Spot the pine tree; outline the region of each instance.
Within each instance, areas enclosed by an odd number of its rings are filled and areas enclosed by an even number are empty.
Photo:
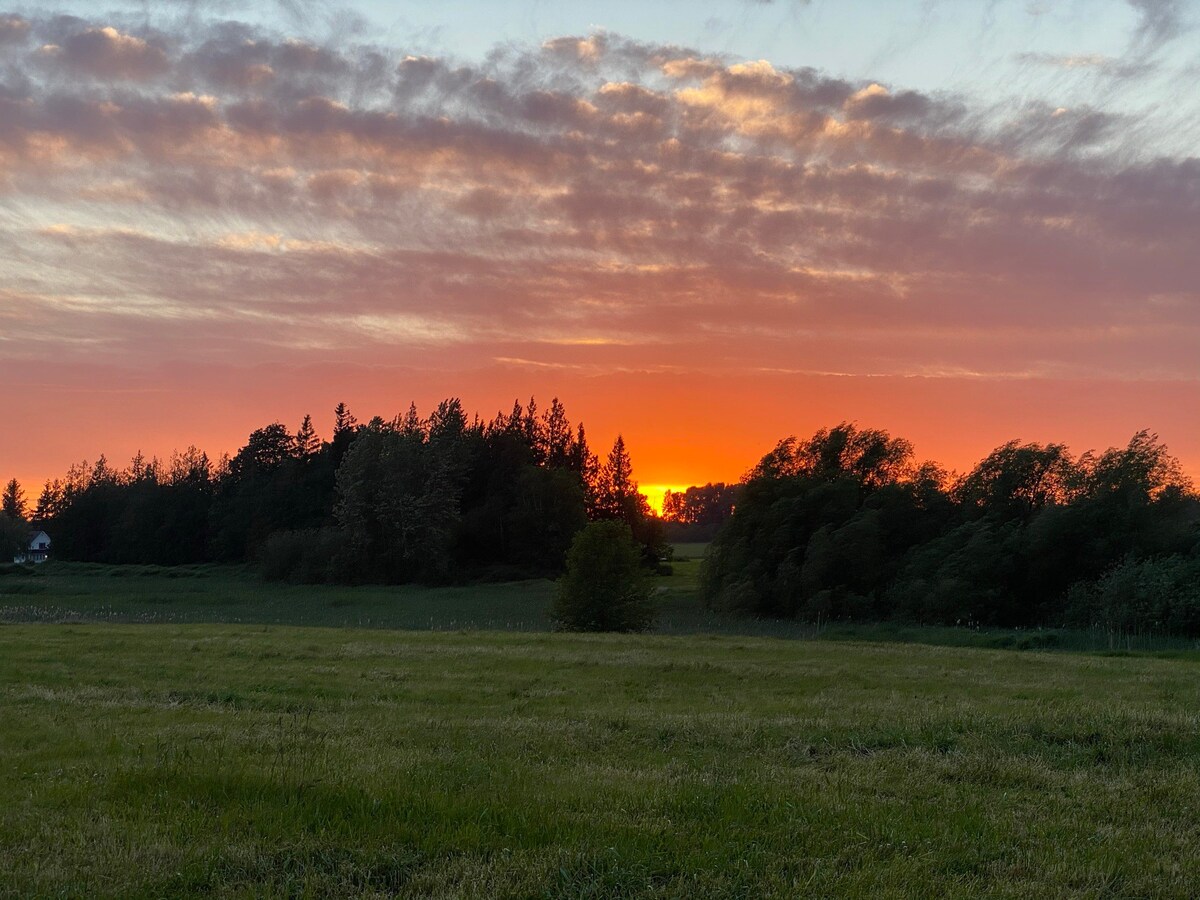
[[[590,496],[595,486],[595,477],[598,464],[596,456],[591,452],[586,436],[584,424],[581,422],[578,426],[576,436],[569,452],[569,467],[581,476]]]
[[[107,461],[106,455],[101,454],[91,471],[90,480],[90,486],[118,484],[120,480],[118,474]]]
[[[146,478],[147,464],[144,456],[140,448],[131,460],[127,475],[127,479],[129,483],[138,483],[142,481]]]
[[[544,434],[541,423],[537,416],[537,405],[535,399],[531,396],[521,423],[521,429],[524,440],[531,452],[535,463],[541,465],[546,461],[546,452]]]
[[[25,495],[17,479],[13,478],[7,484],[0,499],[0,510],[13,521],[25,521],[27,514]]]
[[[333,435],[335,442],[340,437],[352,432],[357,424],[357,420],[351,412],[348,406],[344,403],[340,402],[335,408],[335,421]]]
[[[331,463],[335,470],[340,464],[347,451],[353,442],[356,434],[357,419],[353,415],[345,403],[340,403],[334,408],[335,420],[331,446]]]
[[[597,474],[594,502],[594,517],[601,519],[623,519],[631,525],[631,499],[638,494],[638,485],[633,479],[632,463],[622,436],[618,435],[606,461]]]
[[[523,431],[523,427],[524,411],[518,399],[514,401],[513,408],[507,419],[504,420],[504,430],[508,433],[515,435],[520,435]]]
[[[401,434],[407,437],[424,437],[426,434],[426,423],[421,418],[418,412],[415,402],[411,402],[408,411],[398,423],[397,431]]]
[[[63,509],[65,502],[65,489],[61,480],[47,480],[37,502],[34,514],[34,522],[41,524],[54,519]]]
[[[315,431],[311,415],[306,414],[303,419],[295,438],[295,447],[297,455],[301,459],[313,456],[320,451],[321,442]]]
[[[542,432],[544,436],[547,466],[554,468],[558,467],[565,468],[570,466],[572,436],[570,425],[563,405],[556,396],[552,401],[549,410],[543,414]]]

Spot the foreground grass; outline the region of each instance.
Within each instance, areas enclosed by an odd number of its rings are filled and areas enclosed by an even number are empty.
[[[1200,896],[1200,727],[1194,661],[721,637],[591,637],[543,634],[430,633],[210,625],[32,625],[0,626],[0,896],[794,897],[799,896]]]

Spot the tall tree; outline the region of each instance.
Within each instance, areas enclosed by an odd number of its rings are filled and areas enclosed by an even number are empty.
[[[305,414],[295,437],[295,449],[297,456],[303,459],[315,456],[321,448],[321,442],[315,431],[311,415]]]
[[[0,510],[13,521],[24,521],[27,516],[27,509],[24,491],[17,479],[13,478],[6,484],[0,499]]]
[[[65,488],[60,478],[46,481],[35,508],[34,515],[34,522],[40,524],[53,520],[63,509],[65,502]]]
[[[354,440],[356,432],[357,420],[345,403],[339,402],[334,411],[335,419],[330,451],[331,457],[331,463],[335,469],[339,466],[346,453]]]
[[[451,531],[458,517],[457,497],[447,465],[447,457],[437,452],[435,446],[417,437],[369,428],[362,430],[337,472],[337,517],[362,561],[367,579],[402,582],[423,578],[442,578],[448,569]]]
[[[541,431],[544,436],[546,464],[554,468],[570,468],[571,460],[572,436],[570,423],[566,415],[565,408],[558,397],[554,397],[549,408],[543,415]]]
[[[594,517],[600,519],[621,519],[632,526],[641,512],[645,501],[638,491],[638,485],[633,476],[632,462],[622,436],[618,435],[606,460],[597,474],[594,501]]]
[[[419,414],[415,402],[411,402],[408,410],[403,417],[399,417],[396,429],[399,433],[409,437],[418,437],[423,438],[426,434],[426,424]]]
[[[521,429],[525,443],[529,448],[536,464],[544,464],[547,457],[544,432],[541,421],[537,416],[537,405],[534,397],[530,397],[521,425]]]

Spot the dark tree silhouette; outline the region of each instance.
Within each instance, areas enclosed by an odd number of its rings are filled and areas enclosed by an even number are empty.
[[[294,439],[295,451],[300,458],[307,458],[315,456],[321,450],[321,441],[317,435],[310,415],[306,414],[303,419]]]
[[[6,484],[0,497],[0,511],[14,521],[24,521],[27,517],[27,508],[25,494],[18,480],[14,477]]]

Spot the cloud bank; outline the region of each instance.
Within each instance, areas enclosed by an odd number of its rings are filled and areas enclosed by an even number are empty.
[[[8,360],[302,362],[345,358],[451,368],[494,363],[595,371],[813,372],[943,377],[1198,378],[1200,288],[1200,159],[1155,155],[1145,122],[1098,109],[1033,102],[996,109],[953,94],[931,94],[598,33],[554,39],[539,47],[500,46],[483,62],[426,57],[350,39],[322,45],[238,22],[195,21],[185,30],[73,17],[0,14],[0,241],[0,355]],[[1143,57],[1183,28],[1177,3],[1139,0],[1140,23],[1133,47]],[[1110,67],[1105,57],[1029,57],[1036,62],[1072,68]]]

